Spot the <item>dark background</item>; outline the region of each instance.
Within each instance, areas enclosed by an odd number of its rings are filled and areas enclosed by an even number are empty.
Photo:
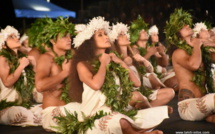
[[[137,15],[141,15],[150,26],[156,24],[158,27],[161,38],[163,38],[163,27],[165,26],[166,22],[169,18],[169,15],[173,12],[175,8],[182,8],[190,12],[193,17],[194,23],[197,22],[206,21],[210,23],[214,28],[215,16],[215,0],[49,0],[53,3],[66,9],[71,10],[76,12],[76,18],[71,18],[72,23],[86,23],[92,18],[98,16],[104,16],[106,20],[110,21],[111,23],[122,22],[128,24],[133,20],[137,18]],[[28,28],[35,19],[25,18],[16,18],[14,12],[13,7],[12,0],[4,0],[0,5],[0,27],[3,28],[7,26],[7,25],[11,25],[18,29],[21,33]]]

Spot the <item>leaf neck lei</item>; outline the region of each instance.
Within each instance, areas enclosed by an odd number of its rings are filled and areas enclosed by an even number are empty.
[[[63,86],[64,85],[62,89],[62,93],[60,98],[62,98],[60,99],[66,102],[64,103],[68,103],[72,101],[69,96],[69,82],[68,78],[65,78],[62,82]],[[65,60],[67,59],[68,60],[72,59],[72,52],[70,50],[66,52],[65,56],[61,55],[62,56],[58,56],[56,52],[52,49],[52,53],[53,52],[55,56],[54,59],[55,63],[61,67],[62,67],[62,65],[64,61]]]
[[[213,79],[212,68],[212,63],[210,55],[211,54],[210,50],[215,50],[215,48],[211,47],[201,47],[202,55],[202,57],[203,67],[201,67],[196,71],[194,72],[195,76],[193,77],[192,81],[196,83],[195,84],[199,86],[202,93],[204,94],[208,92],[210,93],[214,93],[215,91]],[[207,90],[206,92],[205,87]],[[205,86],[206,83],[206,87]]]
[[[62,68],[62,64],[66,58],[68,60],[72,59],[72,52],[69,50],[67,51],[65,55],[58,56],[56,52],[52,49],[52,51],[54,54],[55,55],[54,60],[56,64],[61,66]]]
[[[147,51],[145,48],[138,46],[138,49],[141,56],[142,56],[146,55]]]
[[[31,65],[29,65],[24,69],[24,73],[21,73],[21,74],[18,80],[14,83],[13,87],[19,94],[21,98],[21,100],[13,104],[16,105],[20,105],[24,107],[29,108],[32,106],[33,102],[33,93],[32,95],[33,90],[35,87],[35,74]],[[0,55],[6,58],[7,61],[9,65],[10,69],[9,73],[12,74],[13,74],[19,65],[19,59],[26,56],[27,55],[25,55],[18,51],[18,55],[16,56],[15,56],[10,52],[6,49],[2,49],[0,52]],[[3,104],[5,105],[6,108],[7,106],[7,104]],[[24,80],[26,79],[27,81]]]
[[[132,96],[133,82],[131,82],[128,76],[128,70],[124,68],[119,64],[113,63],[115,62],[110,62],[108,66],[107,65],[105,80],[103,85],[100,90],[102,91],[107,98],[106,101],[106,105],[111,107],[112,110],[115,111],[122,113],[132,118],[137,113],[136,110],[125,111],[126,106],[127,107]],[[94,67],[94,71],[96,72],[99,70],[100,64],[99,59],[98,61],[97,59],[92,62],[92,66]],[[114,84],[115,83],[116,83],[114,74],[119,77],[120,83],[120,85]],[[116,55],[118,55],[117,52]],[[118,90],[119,88],[120,90],[120,91]]]
[[[213,80],[213,75],[211,70],[212,68],[212,63],[210,55],[210,50],[215,50],[215,48],[213,47],[201,47],[202,56],[203,68],[201,66],[198,70],[194,71],[194,78],[193,76],[192,80],[200,89],[202,93],[203,94],[208,93],[206,92],[213,93],[215,92]],[[184,41],[177,44],[180,44],[177,47],[184,50],[190,55],[192,54],[192,50],[193,48]],[[207,86],[207,90],[209,91],[206,91],[206,88]],[[205,83],[206,85],[206,87],[205,88]]]
[[[129,100],[130,101],[132,93],[133,83],[129,80],[128,75],[128,71],[120,65],[113,62],[111,62],[107,67],[105,81],[101,89],[101,90],[105,95],[107,97],[106,101],[106,105],[110,106],[114,112],[115,111],[116,111],[126,115],[132,118],[136,115],[137,111],[135,110],[125,111],[125,109],[128,105]],[[72,114],[67,111],[66,112],[66,116],[61,116],[55,117],[59,120],[57,129],[58,129],[58,131],[64,134],[68,134],[69,133],[73,134],[80,133],[84,133],[87,129],[91,129],[94,125],[95,120],[105,116],[109,114],[102,112],[104,111],[99,111],[93,116],[89,117],[85,117],[84,113],[82,116],[84,116],[84,121],[82,122],[78,121],[77,113]],[[89,63],[94,67],[94,71],[97,72],[100,66],[100,63],[98,59],[95,60]],[[119,77],[121,85],[114,84],[115,82],[115,78],[114,74],[115,74]],[[122,93],[118,91],[118,87],[122,89]]]

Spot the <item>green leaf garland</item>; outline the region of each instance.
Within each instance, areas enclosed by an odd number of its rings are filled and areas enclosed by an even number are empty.
[[[26,76],[23,75],[23,72],[20,76],[19,79],[15,82],[13,87],[14,87],[19,94],[21,98],[21,102],[18,102],[18,104],[23,106],[27,108],[30,108],[33,103],[33,98],[32,100],[33,95],[32,93],[35,86],[35,84],[34,80],[35,74],[31,65],[28,65],[24,70],[26,74]],[[14,72],[17,68],[19,65],[19,58],[24,57],[26,56],[18,51],[18,57],[17,57],[13,55],[8,51],[6,49],[2,49],[0,52],[0,56],[1,56],[5,57],[10,67],[10,74],[14,73]],[[27,82],[24,81],[25,77],[27,80]]]
[[[107,98],[106,101],[106,105],[111,107],[113,111],[116,111],[124,114],[131,117],[132,118],[129,113],[130,113],[129,111],[125,111],[125,109],[128,105],[128,104],[131,99],[133,86],[133,82],[130,81],[128,75],[128,70],[124,68],[120,65],[113,62],[110,62],[108,66],[107,67],[106,75],[104,83],[100,90],[102,91]],[[96,72],[98,71],[100,64],[101,63],[97,60],[95,60],[92,64]],[[115,80],[115,76],[113,75],[117,75],[119,77],[120,81],[120,85],[114,84],[116,82]],[[123,91],[122,92],[118,91],[118,87],[119,88]],[[137,111],[133,110],[134,113]]]
[[[130,37],[131,45],[133,46],[139,38],[139,33],[140,35],[141,30],[143,30],[147,31],[148,29],[148,25],[140,15],[138,15],[137,19],[131,22],[130,31],[129,29]]]
[[[108,114],[101,111],[97,112],[94,116],[88,117],[86,117],[82,112],[83,118],[84,116],[84,121],[82,122],[78,121],[78,116],[77,112],[74,112],[74,114],[71,114],[66,108],[65,111],[66,115],[64,116],[58,116],[54,118],[58,119],[58,126],[52,128],[57,128],[58,132],[62,133],[63,134],[81,134],[88,130],[88,129],[92,129],[94,125],[95,120],[105,116]]]
[[[54,54],[55,55],[54,59],[55,63],[61,67],[62,67],[62,65],[65,60],[69,60],[72,59],[72,52],[71,50],[67,51],[65,56],[61,55],[62,56],[58,56],[56,52],[53,50],[52,51]],[[72,101],[69,96],[69,82],[67,77],[66,79],[64,79],[62,83],[63,83],[64,87],[61,89],[63,90],[60,98],[62,99],[60,100],[64,100],[67,104],[68,103]]]

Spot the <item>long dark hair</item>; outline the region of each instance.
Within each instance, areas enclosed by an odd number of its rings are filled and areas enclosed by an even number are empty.
[[[10,48],[9,47],[6,41],[5,42],[5,48],[2,49],[5,49],[10,53],[15,56],[16,56],[16,53]],[[18,52],[19,52],[19,51],[18,50]]]
[[[96,57],[95,52],[95,42],[93,38],[93,36],[91,39],[84,41],[84,43],[76,50],[72,60],[71,72],[70,77],[70,84],[69,97],[73,100],[71,101],[80,102],[82,101],[82,97],[83,87],[82,83],[79,78],[77,70],[77,64],[80,62],[84,62],[90,69],[91,67],[86,63],[89,61],[91,61]]]

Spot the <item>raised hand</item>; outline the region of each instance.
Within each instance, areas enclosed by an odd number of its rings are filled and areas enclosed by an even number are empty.
[[[109,64],[111,59],[110,60],[110,55],[105,53],[104,53],[99,57],[99,61],[104,64],[107,65]]]
[[[201,47],[203,44],[201,40],[197,38],[193,38],[191,41],[191,44],[193,47],[198,45],[199,46]]]
[[[147,51],[151,56],[154,55],[157,57],[161,57],[161,56],[158,51],[156,46],[152,47],[148,47],[147,50]]]
[[[33,66],[36,66],[36,62],[35,57],[31,56],[29,56],[27,57],[30,62]]]
[[[160,43],[158,43],[157,50],[160,55],[165,54],[165,47]]]
[[[20,58],[22,59],[19,59],[20,66],[22,66],[24,68],[29,65],[30,62],[28,58],[24,57]]]
[[[120,63],[124,62],[113,53],[108,54],[110,55],[112,61],[119,64]]]

